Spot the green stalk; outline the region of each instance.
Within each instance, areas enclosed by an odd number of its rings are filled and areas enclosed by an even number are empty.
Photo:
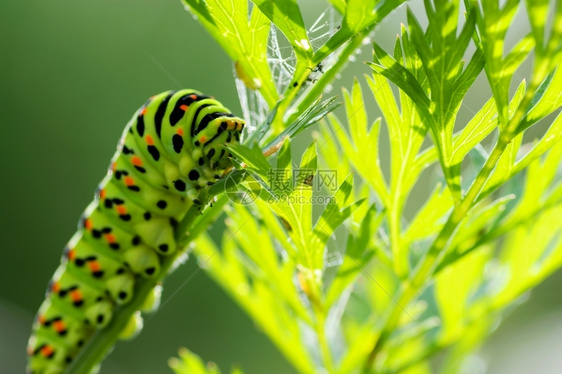
[[[317,310],[317,316],[315,326],[315,330],[317,335],[321,353],[326,371],[329,373],[334,373],[334,368],[333,364],[332,355],[327,338],[326,339],[325,328],[326,330],[325,321],[326,319],[324,310]]]
[[[291,121],[284,121],[283,118],[291,103],[298,93],[299,89],[306,81],[315,66],[308,66],[312,62],[308,61],[306,62],[297,62],[293,78],[287,87],[278,106],[276,115],[273,121],[272,126],[275,134],[279,134],[287,127],[285,124]]]
[[[335,371],[332,355],[329,343],[326,337],[326,310],[321,298],[322,290],[321,292],[322,286],[317,282],[315,277],[310,277],[310,273],[305,275],[306,288],[310,291],[306,293],[313,309],[315,320],[310,324],[316,333],[322,361],[324,367],[328,373],[334,373]]]
[[[334,82],[336,76],[345,66],[348,62],[349,58],[354,52],[358,48],[362,45],[363,40],[371,31],[374,26],[373,26],[355,35],[343,49],[339,55],[335,64],[330,67],[330,69],[323,73],[316,83],[300,98],[297,101],[294,106],[295,110],[289,117],[286,122],[290,123],[295,120],[298,115],[311,106],[318,97],[321,96],[326,87]],[[314,66],[316,66],[323,60],[318,60],[317,56],[313,57]],[[310,74],[309,70],[306,77]]]
[[[401,220],[404,204],[403,193],[405,175],[410,171],[405,163],[410,159],[413,151],[411,142],[409,139],[405,154],[401,156],[399,172],[397,176],[392,175],[391,191],[389,200],[387,204],[388,208],[388,220],[390,235],[391,250],[394,258],[394,270],[401,280],[406,278],[410,270],[410,266],[408,252],[408,248],[403,248],[402,244],[401,227]]]

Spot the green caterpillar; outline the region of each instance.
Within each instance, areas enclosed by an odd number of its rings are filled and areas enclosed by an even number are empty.
[[[158,276],[162,258],[178,250],[174,236],[174,228],[184,217],[192,204],[202,204],[197,199],[198,190],[217,181],[230,165],[229,155],[221,145],[239,141],[245,120],[236,117],[213,98],[192,90],[184,90],[176,92],[165,92],[151,97],[135,114],[125,129],[107,174],[97,189],[95,199],[87,208],[80,220],[78,230],[66,247],[60,265],[49,284],[45,300],[39,309],[28,346],[28,373],[61,374],[97,328],[102,329],[110,322],[115,309],[131,300],[135,283],[142,277],[149,278]]]

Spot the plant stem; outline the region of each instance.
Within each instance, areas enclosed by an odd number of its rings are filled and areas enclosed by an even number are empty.
[[[292,122],[289,120],[285,121],[284,116],[286,113],[289,106],[298,93],[299,89],[305,82],[315,66],[306,66],[312,63],[308,60],[306,65],[302,62],[298,62],[292,79],[288,86],[287,86],[278,106],[276,115],[272,123],[272,126],[275,134],[279,134],[283,129],[287,127],[286,124]]]
[[[331,350],[330,349],[328,341],[326,338],[325,329],[326,331],[325,321],[325,317],[324,310],[317,310],[317,317],[316,321],[315,328],[317,334],[324,365],[328,373],[333,373],[334,369]]]
[[[334,82],[336,76],[344,67],[348,62],[350,57],[356,49],[361,46],[364,38],[372,31],[372,26],[355,35],[343,49],[337,58],[337,60],[319,79],[302,97],[298,99],[294,106],[295,110],[289,117],[286,122],[290,123],[302,112],[311,106],[314,102],[323,92],[328,85]],[[321,62],[314,58],[313,59],[316,65]]]

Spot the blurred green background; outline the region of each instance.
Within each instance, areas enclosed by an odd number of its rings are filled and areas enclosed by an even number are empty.
[[[0,160],[0,229],[2,241],[0,255],[0,373],[23,373],[25,365],[25,347],[34,315],[43,298],[46,285],[58,263],[64,245],[75,231],[78,217],[92,198],[96,186],[103,176],[122,130],[133,113],[149,96],[165,90],[189,87],[214,95],[235,112],[240,113],[230,60],[185,9],[179,0],[167,1],[132,0],[62,1],[3,0],[0,4],[0,109],[2,114]],[[178,346],[186,346],[207,360],[214,360],[225,371],[237,363],[248,373],[289,373],[294,371],[253,323],[203,272],[199,272],[145,326],[142,334],[133,341],[119,344],[103,366],[101,373],[166,373],[168,358],[176,355]],[[562,359],[557,353],[562,351],[562,292],[560,287],[562,276],[560,272],[536,290],[530,301],[515,311],[492,337],[482,353],[491,373],[556,373],[562,365]],[[167,299],[198,267],[191,259],[167,279],[163,298]],[[390,18],[377,30],[377,40],[386,47],[391,45],[405,14],[401,11]],[[324,1],[301,1],[309,25],[327,6]],[[477,107],[490,92],[481,78],[480,86],[472,89],[467,107]],[[348,71],[340,81],[349,87],[352,75],[366,72],[359,62],[357,69]],[[421,1],[414,1],[411,6],[421,9]],[[365,51],[357,60],[369,59]]]

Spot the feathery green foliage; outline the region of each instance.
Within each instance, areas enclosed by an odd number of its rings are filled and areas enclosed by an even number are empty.
[[[372,75],[356,79],[350,90],[343,89],[344,117],[332,113],[334,100],[320,101],[320,95],[346,65],[350,57],[386,16],[401,5],[404,0],[329,0],[341,17],[341,26],[315,51],[296,0],[254,0],[250,11],[248,1],[182,0],[231,58],[248,93],[262,98],[270,113],[242,145],[230,147],[237,168],[223,183],[202,192],[206,200],[226,190],[217,203],[224,207],[226,228],[220,241],[204,232],[205,224],[216,218],[216,210],[206,210],[183,242],[190,243],[201,267],[235,300],[299,372],[355,373],[360,372],[421,374],[434,372],[429,360],[440,351],[444,358],[438,370],[444,374],[463,371],[463,358],[482,344],[505,309],[562,265],[562,186],[559,172],[562,159],[561,73],[556,64],[562,56],[562,4],[558,1],[493,1],[423,0],[428,27],[408,7],[407,20],[391,52],[373,42]],[[275,85],[276,76],[268,63],[268,37],[272,37],[270,26],[285,36],[295,58],[289,81]],[[458,116],[465,97],[479,75],[486,78],[493,96],[466,122]],[[170,363],[176,373],[219,373],[215,364],[207,364],[186,349]],[[313,141],[298,161],[293,161],[290,137],[323,118]],[[516,13],[526,10],[531,31],[507,50],[506,37]],[[436,185],[412,215],[407,208],[415,189],[431,180]],[[526,131],[540,122],[548,127],[540,139],[527,144]],[[518,81],[513,77],[529,59],[533,68],[528,80]],[[369,111],[376,104],[382,117],[370,118]],[[382,143],[389,143],[389,155],[383,153]],[[387,128],[388,138],[381,137],[381,127]]]
[[[305,197],[305,203],[285,203],[257,201],[250,206],[236,207],[228,213],[230,225],[224,239],[232,237],[222,248],[207,238],[198,239],[195,252],[202,256],[215,255],[205,268],[261,326],[276,325],[263,330],[300,372],[353,372],[357,371],[429,373],[428,358],[438,351],[451,347],[441,370],[446,373],[459,371],[462,357],[481,345],[502,310],[561,265],[560,222],[552,218],[560,213],[560,187],[557,172],[560,163],[559,116],[552,121],[545,135],[532,146],[521,149],[524,131],[561,108],[559,75],[555,62],[560,55],[559,25],[562,8],[557,6],[549,35],[545,32],[548,3],[525,2],[533,30],[504,54],[505,36],[520,2],[510,0],[501,8],[497,2],[466,1],[464,20],[459,22],[459,1],[430,0],[424,2],[429,25],[425,30],[411,10],[407,9],[408,27],[404,26],[391,54],[374,42],[373,75],[365,78],[370,92],[365,94],[357,80],[349,93],[344,88],[345,122],[331,114],[316,140],[302,158],[321,161],[319,172],[335,169],[340,177],[355,172],[355,178],[347,177],[330,203],[311,224],[310,190],[292,188],[289,197]],[[321,54],[343,35],[354,35],[366,25],[377,20],[368,16],[388,3],[331,2],[343,16],[341,29],[313,55]],[[410,221],[405,221],[405,206],[424,170],[437,164],[443,174],[445,185],[439,184]],[[494,96],[465,124],[459,123],[458,114],[468,90],[484,70]],[[528,84],[519,81],[517,91],[509,93],[514,74],[534,50],[534,69]],[[381,124],[389,130],[390,170],[385,176],[379,150]],[[265,160],[257,153],[237,154],[265,182]],[[281,149],[275,169],[291,179],[289,146],[286,142]],[[368,120],[366,95],[374,98],[383,117]],[[262,261],[268,251],[276,257],[276,267]],[[228,268],[235,268],[245,276],[228,275]],[[289,268],[283,281],[274,273]],[[267,15],[280,30],[285,30],[271,14]],[[489,141],[496,143],[490,152],[485,150]],[[338,256],[336,267],[330,261],[335,252]],[[394,95],[391,84],[398,86],[399,96]],[[246,229],[251,240],[241,240]],[[287,289],[277,289],[285,280]],[[432,145],[424,145],[429,135]],[[257,238],[250,233],[262,232]]]

